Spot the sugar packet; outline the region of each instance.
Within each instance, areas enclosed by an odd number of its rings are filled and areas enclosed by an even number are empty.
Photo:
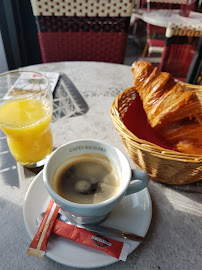
[[[26,254],[42,258],[44,257],[50,235],[52,233],[59,236],[92,248],[106,253],[109,255],[114,257],[120,260],[125,261],[127,258],[130,246],[129,244],[124,242],[115,240],[88,230],[76,226],[72,224],[68,224],[64,222],[57,219],[59,208],[51,198],[48,207],[44,215],[38,230],[30,245],[30,246]]]

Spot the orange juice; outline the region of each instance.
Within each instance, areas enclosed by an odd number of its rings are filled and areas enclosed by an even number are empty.
[[[44,103],[43,101],[34,99],[36,100],[28,100],[10,101],[4,104],[0,108],[0,126],[1,128],[7,136],[7,141],[11,152],[15,159],[19,162],[23,164],[27,164],[37,162],[45,158],[48,154],[52,152],[52,136],[51,131],[49,125],[51,120],[52,112],[52,108]]]

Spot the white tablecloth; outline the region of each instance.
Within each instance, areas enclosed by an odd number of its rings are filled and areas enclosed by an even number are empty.
[[[179,15],[180,10],[176,10],[161,9],[157,10],[153,10],[148,12],[144,12],[142,16],[142,19],[147,23],[158,26],[167,28],[169,22],[179,24],[186,26],[187,25],[193,25],[197,27],[202,27],[202,13],[194,12],[190,12],[190,13],[189,17],[184,17]]]

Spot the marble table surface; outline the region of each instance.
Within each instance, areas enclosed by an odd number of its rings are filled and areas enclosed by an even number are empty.
[[[123,146],[119,135],[112,122],[110,114],[110,108],[115,97],[125,89],[133,85],[132,76],[129,66],[107,63],[85,62],[59,62],[26,67],[24,69],[45,72],[59,72],[63,79],[60,88],[62,98],[55,96],[60,105],[60,111],[55,103],[53,119],[51,126],[54,138],[54,147],[58,147],[67,142],[78,139],[91,138],[102,140],[117,146],[128,158],[133,169],[135,165],[130,159]],[[126,262],[119,262],[101,268],[105,270],[131,269],[142,270],[149,269],[168,270],[172,269],[195,270],[201,269],[202,261],[202,182],[181,186],[168,186],[150,180],[148,188],[152,201],[152,220],[144,241],[129,255]],[[18,270],[27,269],[31,270],[44,269],[78,269],[60,264],[46,257],[42,259],[26,255],[30,242],[30,238],[25,227],[23,217],[23,208],[25,195],[37,172],[26,169],[14,161],[7,148],[5,135],[1,132],[0,137],[0,242],[1,265],[0,269],[5,270],[14,269]],[[65,85],[75,89],[75,93],[67,97],[65,90]]]

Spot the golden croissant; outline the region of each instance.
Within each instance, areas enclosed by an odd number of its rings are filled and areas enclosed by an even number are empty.
[[[202,106],[195,90],[188,86],[175,81],[171,74],[164,72],[159,72],[151,63],[140,61],[135,61],[131,67],[134,77],[134,85],[139,94],[143,104],[143,107],[146,113],[148,121],[152,128],[154,128],[160,135],[174,146],[176,150],[184,153],[202,155]]]

